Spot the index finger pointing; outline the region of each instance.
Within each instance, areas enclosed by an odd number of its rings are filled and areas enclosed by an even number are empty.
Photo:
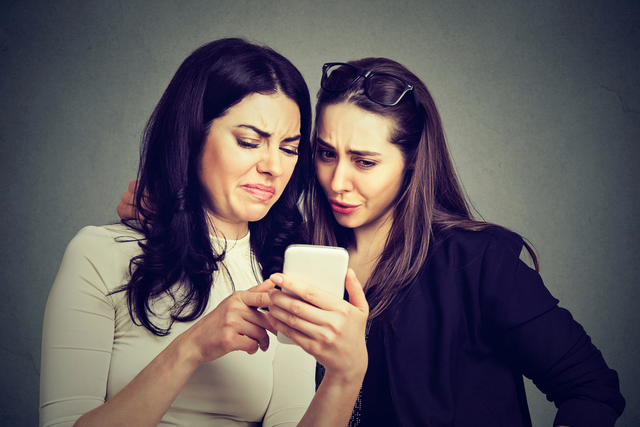
[[[246,291],[251,292],[265,292],[273,288],[276,284],[272,281],[269,278],[262,283],[253,287],[250,288]]]
[[[267,293],[263,291],[262,292],[250,291],[240,293],[240,298],[242,302],[248,306],[253,307],[265,307],[270,305],[271,301]]]

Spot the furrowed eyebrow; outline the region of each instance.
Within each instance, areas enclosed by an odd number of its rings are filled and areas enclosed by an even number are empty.
[[[297,135],[297,136],[286,138],[281,142],[292,142],[299,141],[301,139],[301,135]]]
[[[335,148],[330,144],[318,137],[316,139],[319,146],[326,149],[335,150]]]
[[[353,154],[361,156],[380,156],[381,154],[376,152],[368,151],[353,150],[349,150],[348,153],[349,154]]]
[[[346,153],[361,156],[367,156],[371,157],[380,156],[381,154],[377,152],[362,150],[350,150]],[[317,138],[317,141],[318,145],[323,147],[324,148],[335,150],[335,148],[320,138]]]
[[[239,125],[236,127],[241,128],[247,128],[252,130],[258,134],[259,135],[265,138],[269,138],[273,135],[269,133],[259,129],[251,125]],[[293,142],[298,141],[301,139],[301,135],[297,135],[295,136],[287,138],[286,138],[281,142]]]
[[[250,125],[239,125],[236,127],[241,128],[247,128],[252,130],[261,136],[267,138],[271,137],[271,134],[270,134],[255,127]]]

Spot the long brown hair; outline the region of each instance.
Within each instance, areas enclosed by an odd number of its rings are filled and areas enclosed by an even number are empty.
[[[417,92],[420,102],[418,106],[407,93],[396,106],[384,106],[371,101],[365,94],[365,79],[361,78],[345,91],[338,93],[330,92],[320,89],[316,106],[316,124],[312,139],[312,152],[315,157],[318,119],[325,107],[346,102],[366,111],[393,119],[394,126],[389,141],[398,147],[403,154],[405,162],[405,178],[393,211],[393,222],[384,247],[370,278],[365,285],[365,291],[371,289],[367,299],[371,308],[370,319],[382,314],[400,290],[412,282],[426,262],[434,231],[451,229],[480,230],[496,225],[474,219],[451,160],[439,114],[434,101],[425,84],[416,76],[399,63],[385,58],[365,58],[360,60],[347,62],[357,67],[379,73],[388,73],[410,82]],[[315,176],[310,182],[303,201],[304,214],[307,221],[308,240],[314,244],[340,246],[347,247],[353,231],[339,225],[332,212],[327,199]],[[382,92],[372,96],[378,99],[385,99],[384,91],[393,90],[383,85],[368,89]],[[525,241],[525,245],[537,270],[538,264],[536,254]],[[331,78],[350,78],[346,75],[335,74]]]

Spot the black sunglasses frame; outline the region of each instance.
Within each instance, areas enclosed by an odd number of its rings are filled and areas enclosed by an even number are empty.
[[[321,82],[321,88],[327,92],[336,93],[340,93],[346,91],[362,77],[365,79],[364,92],[367,97],[373,102],[385,106],[395,106],[400,102],[406,93],[410,91],[412,92],[415,105],[418,110],[420,109],[420,102],[419,97],[414,85],[397,76],[387,73],[374,72],[370,70],[363,69],[352,64],[337,62],[333,62],[331,63],[325,63],[323,66]],[[394,103],[384,103],[376,100],[371,97],[369,91],[370,78],[374,76],[385,76],[393,78],[403,83],[405,87],[402,93]],[[349,85],[343,89],[338,90],[326,88],[323,84],[327,78],[327,69],[337,65],[350,67],[357,71],[357,74]]]

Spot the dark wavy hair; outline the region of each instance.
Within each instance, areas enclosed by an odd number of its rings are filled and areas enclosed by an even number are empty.
[[[309,140],[311,125],[311,105],[307,86],[300,72],[290,61],[270,48],[253,44],[241,39],[231,38],[214,41],[197,49],[181,64],[148,121],[142,139],[140,163],[134,204],[144,218],[140,221],[128,221],[124,223],[145,236],[138,242],[143,252],[132,259],[129,267],[132,279],[118,291],[125,291],[131,318],[159,337],[167,335],[175,321],[192,321],[202,315],[208,303],[212,285],[213,273],[222,267],[225,252],[215,253],[210,240],[206,209],[206,194],[197,176],[197,162],[212,121],[224,114],[248,95],[282,93],[298,104],[301,118],[299,158],[291,178],[282,195],[263,219],[249,224],[251,247],[264,277],[281,270],[286,246],[300,240],[301,215],[297,204],[304,183],[308,180],[310,165]],[[153,321],[153,302],[164,295],[173,299],[168,325],[162,326]]]
[[[446,231],[451,229],[480,230],[496,226],[474,218],[457,176],[449,152],[437,107],[425,84],[414,74],[401,64],[386,58],[365,58],[348,63],[363,69],[395,75],[411,83],[419,96],[420,104],[416,105],[411,94],[406,94],[396,106],[384,106],[371,101],[365,94],[365,80],[361,78],[345,91],[337,93],[320,89],[316,106],[316,125],[312,140],[312,152],[315,157],[318,119],[327,106],[346,102],[364,110],[391,119],[394,124],[389,141],[400,149],[406,162],[404,180],[393,210],[393,222],[384,249],[369,279],[365,285],[365,290],[372,289],[367,299],[371,308],[370,318],[374,318],[383,313],[400,290],[412,282],[426,262],[434,230]],[[314,244],[347,246],[352,234],[352,230],[341,226],[336,220],[320,184],[314,176],[310,182],[304,198],[304,216],[308,220],[307,240]],[[380,84],[369,88],[375,99],[392,99],[391,91],[397,93],[396,86]],[[333,73],[331,78],[336,87],[345,87],[353,77],[348,73]],[[537,270],[538,262],[534,250],[525,242],[526,247]]]

